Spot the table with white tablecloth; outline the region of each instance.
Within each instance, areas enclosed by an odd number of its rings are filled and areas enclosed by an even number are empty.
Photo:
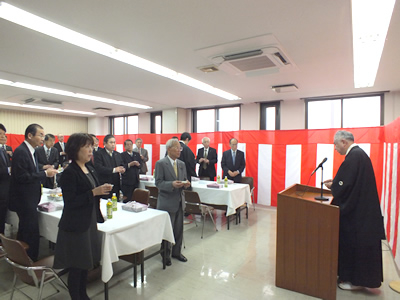
[[[193,191],[197,192],[202,202],[206,204],[223,205],[227,205],[227,216],[235,214],[237,208],[246,203],[251,206],[251,198],[250,189],[248,184],[236,183],[229,184],[227,188],[224,187],[220,188],[213,188],[207,187],[207,184],[214,183],[210,181],[199,180],[201,181],[192,181],[191,185]],[[146,186],[155,186],[154,179],[150,176],[141,176],[140,184],[140,188],[146,188]]]
[[[118,202],[118,211],[113,212],[113,218],[105,221],[104,223],[98,223],[98,230],[103,234],[101,260],[102,268],[102,282],[108,282],[113,275],[112,263],[117,262],[120,256],[139,252],[154,245],[161,244],[162,240],[166,240],[172,243],[175,243],[172,227],[168,213],[164,211],[149,209],[145,211],[136,213],[122,210],[122,204]],[[61,209],[60,211],[50,212],[52,213],[39,212],[39,226],[41,235],[50,241],[56,242],[58,227],[58,223],[62,213]],[[101,206],[102,214],[105,215],[106,209],[106,200],[101,200]],[[48,201],[44,194],[42,202]]]

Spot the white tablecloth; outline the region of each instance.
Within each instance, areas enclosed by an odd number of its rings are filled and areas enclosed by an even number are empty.
[[[104,222],[98,224],[98,230],[103,233],[102,252],[102,281],[107,282],[111,279],[113,272],[112,263],[119,260],[118,256],[139,252],[154,245],[161,244],[162,240],[166,240],[172,243],[175,242],[172,228],[168,212],[151,209],[138,213],[121,210],[122,203],[118,203],[118,211],[114,212],[113,218]],[[58,211],[50,213],[39,212],[39,220],[40,234],[52,242],[56,242],[58,227],[58,223],[63,211]],[[101,209],[104,216],[106,209],[106,200],[101,200]],[[47,196],[43,196],[43,202],[47,202]]]
[[[227,188],[222,188],[218,189],[214,188],[207,188],[207,184],[212,183],[209,181],[205,181],[201,180],[199,181],[194,181],[191,183],[193,191],[197,192],[202,202],[208,204],[223,205],[227,205],[227,216],[235,214],[237,208],[245,203],[251,206],[251,198],[250,189],[248,184],[244,184],[238,183],[229,184]],[[146,186],[155,186],[155,183],[151,176],[144,176],[150,180],[140,180],[140,188],[146,188]]]

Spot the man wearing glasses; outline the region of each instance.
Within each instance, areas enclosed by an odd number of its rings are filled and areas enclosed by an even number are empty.
[[[15,149],[12,161],[9,206],[10,210],[15,211],[19,218],[19,226],[17,239],[26,242],[29,246],[27,253],[33,261],[37,261],[39,248],[39,229],[37,207],[41,197],[41,181],[48,177],[54,177],[58,171],[54,169],[50,169],[39,171],[39,165],[35,153],[35,149],[43,144],[44,136],[44,132],[43,127],[37,124],[30,124],[25,131],[25,139],[20,146]]]

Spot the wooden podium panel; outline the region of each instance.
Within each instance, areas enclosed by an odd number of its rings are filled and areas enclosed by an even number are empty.
[[[296,184],[278,194],[277,207],[277,237],[276,260],[276,286],[308,295],[329,300],[336,300],[339,223],[339,207],[329,205],[332,200],[332,195],[330,191],[324,189],[324,196],[329,197],[329,201],[323,202],[315,200],[314,196],[320,196],[321,189],[304,185]]]

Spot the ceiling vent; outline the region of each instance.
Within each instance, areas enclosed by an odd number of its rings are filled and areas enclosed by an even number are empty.
[[[30,98],[22,100],[22,104],[26,104],[39,106],[54,107],[59,107],[63,106],[63,102],[61,101],[44,99],[40,98]]]
[[[102,107],[96,107],[92,109],[95,111],[110,111],[113,109]]]
[[[294,84],[287,84],[285,85],[276,85],[271,87],[272,90],[277,93],[294,92],[298,90],[298,87]]]
[[[218,67],[217,67],[214,65],[207,65],[209,66],[198,67],[199,70],[205,73],[210,73],[214,72],[219,71]]]
[[[290,61],[282,51],[275,47],[268,47],[254,50],[216,56],[211,59],[217,65],[219,69],[231,74],[237,75],[248,72],[261,70],[274,69],[284,69],[291,68],[292,64]]]

